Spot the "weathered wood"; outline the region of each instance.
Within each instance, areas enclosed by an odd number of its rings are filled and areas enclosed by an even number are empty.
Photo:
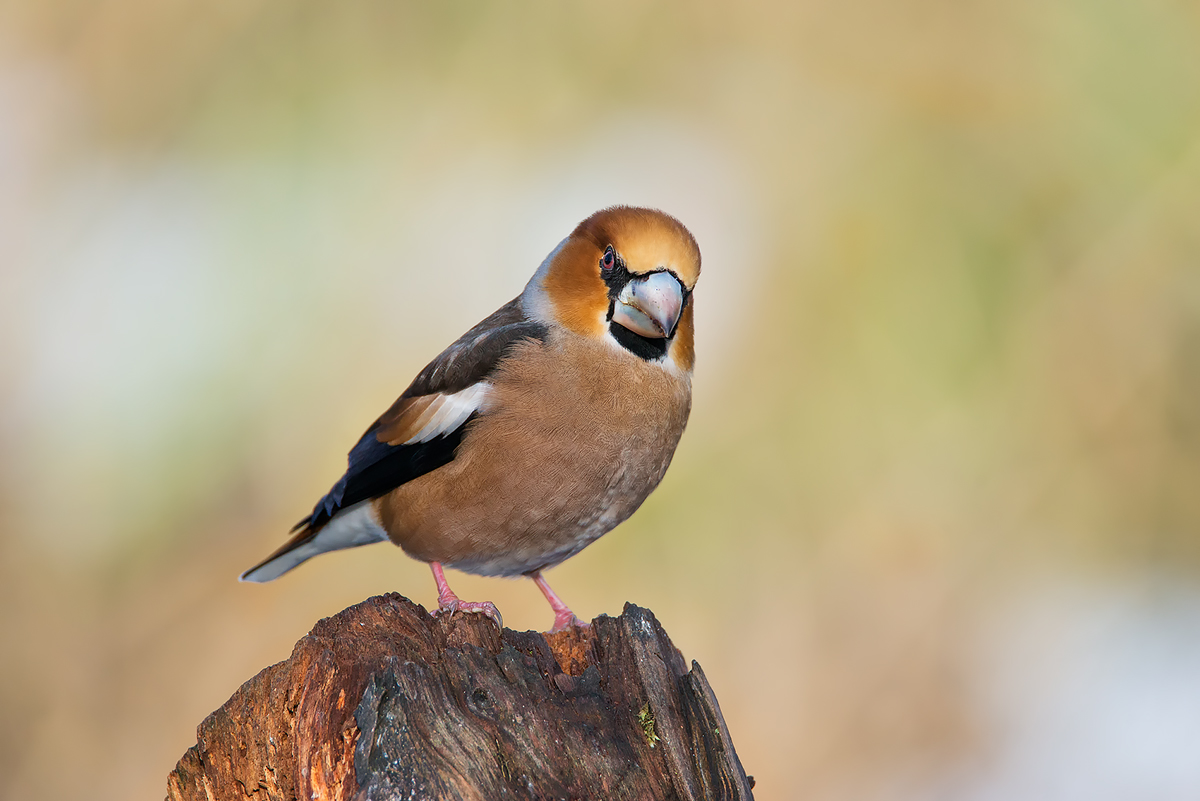
[[[620,618],[598,617],[589,629],[550,635],[502,630],[483,615],[430,616],[424,608],[396,594],[375,597],[320,622],[296,646],[290,658],[257,674],[199,726],[197,744],[188,750],[168,778],[168,801],[220,801],[317,799],[369,801],[400,799],[751,799],[752,782],[743,772],[715,697],[697,662],[689,669],[650,611],[628,604]]]

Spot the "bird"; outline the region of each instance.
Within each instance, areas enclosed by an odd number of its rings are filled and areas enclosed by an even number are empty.
[[[462,335],[422,370],[387,411],[372,424],[348,453],[348,469],[278,550],[240,576],[241,581],[267,583],[321,553],[391,540],[411,557],[429,564],[438,590],[438,613],[475,612],[504,623],[494,603],[462,601],[448,586],[444,567],[482,576],[531,577],[555,612],[551,633],[585,625],[546,583],[542,572],[571,557],[631,516],[662,481],[689,418],[695,350],[693,292],[700,274],[701,253],[694,237],[677,218],[655,209],[616,205],[588,216],[547,255],[519,295]]]

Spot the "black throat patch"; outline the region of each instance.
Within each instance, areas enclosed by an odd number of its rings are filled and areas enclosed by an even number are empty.
[[[610,305],[609,320],[609,330],[618,343],[635,355],[647,361],[654,361],[664,358],[671,341],[666,338],[650,338],[644,337],[616,323],[611,321],[612,309]]]

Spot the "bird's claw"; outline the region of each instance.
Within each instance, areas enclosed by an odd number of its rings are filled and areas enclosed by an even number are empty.
[[[590,624],[584,622],[567,609],[564,613],[556,613],[553,625],[548,633],[553,634],[559,633],[572,628],[583,629],[589,628]]]
[[[439,599],[439,608],[432,613],[435,617],[443,613],[451,615],[456,612],[473,613],[481,613],[492,619],[503,630],[503,622],[501,614],[496,606],[490,602],[469,602],[453,598],[451,599]]]

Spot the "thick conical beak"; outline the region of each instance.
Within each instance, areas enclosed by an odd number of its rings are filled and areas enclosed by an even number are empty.
[[[683,302],[683,290],[677,278],[668,272],[658,272],[631,279],[621,291],[614,306],[612,321],[646,338],[666,338],[672,335],[681,313]]]

